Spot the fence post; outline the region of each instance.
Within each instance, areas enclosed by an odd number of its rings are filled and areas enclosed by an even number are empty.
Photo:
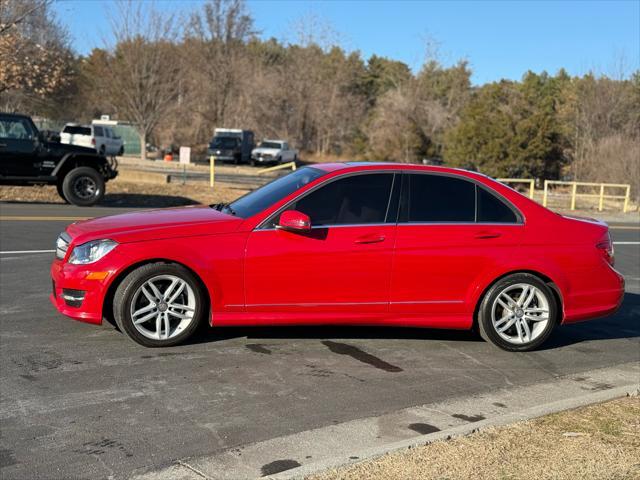
[[[626,213],[627,211],[630,198],[630,185],[627,185],[626,190],[624,204],[623,209],[623,213]]]
[[[535,179],[531,179],[530,182],[530,188],[529,197],[530,199],[534,199],[535,181]]]
[[[602,211],[603,210],[604,194],[604,184],[601,184],[600,186],[599,201],[598,211]]]
[[[545,180],[544,183],[543,203],[544,208],[545,207],[547,206],[548,190],[548,180]]]
[[[212,187],[215,182],[216,178],[216,175],[214,171],[215,170],[216,158],[212,154],[209,158],[209,186]]]
[[[576,206],[577,185],[577,182],[573,182],[572,186],[571,203],[571,209],[572,211],[575,210]]]

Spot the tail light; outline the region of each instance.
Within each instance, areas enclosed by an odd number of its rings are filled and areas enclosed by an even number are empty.
[[[606,235],[602,240],[596,244],[596,248],[601,251],[603,256],[608,263],[612,266],[614,265],[614,248],[612,240],[609,231]]]
[[[94,147],[96,145],[96,141],[95,138],[93,138],[91,139],[91,143]]]

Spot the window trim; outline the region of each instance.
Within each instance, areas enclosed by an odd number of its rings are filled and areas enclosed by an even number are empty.
[[[347,227],[360,227],[383,226],[397,225],[400,208],[400,200],[398,203],[395,222],[386,222],[389,215],[389,210],[396,185],[396,178],[401,171],[391,170],[377,170],[375,171],[357,171],[332,177],[322,182],[292,199],[279,209],[270,215],[253,229],[256,231],[269,231],[278,230],[273,226],[268,225],[283,212],[287,210],[291,205],[304,198],[319,189],[336,181],[355,176],[369,175],[390,174],[393,176],[390,191],[388,197],[385,215],[385,222],[378,223],[338,224],[311,226],[311,229],[321,229]],[[400,191],[400,196],[402,195],[402,191]]]
[[[401,173],[407,177],[402,183],[402,189],[400,195],[399,208],[397,221],[397,225],[482,225],[505,226],[520,226],[525,224],[524,215],[508,199],[476,179],[460,175],[443,172],[418,171],[404,171]],[[426,175],[448,177],[462,180],[474,184],[475,188],[474,193],[474,215],[475,221],[471,222],[467,221],[408,221],[410,220],[403,221],[400,217],[403,204],[407,209],[408,195],[410,186],[409,175]],[[478,221],[478,188],[482,188],[489,194],[507,206],[514,214],[516,218],[516,222],[482,222]]]

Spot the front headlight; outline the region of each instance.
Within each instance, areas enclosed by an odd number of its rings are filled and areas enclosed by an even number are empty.
[[[69,263],[74,264],[89,264],[97,261],[106,255],[114,248],[117,246],[117,242],[107,239],[99,240],[91,241],[75,247],[74,248],[69,259]]]

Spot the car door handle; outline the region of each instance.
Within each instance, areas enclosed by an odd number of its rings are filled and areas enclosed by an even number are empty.
[[[476,234],[475,237],[477,239],[486,239],[497,238],[501,236],[501,233],[493,231],[484,231]]]
[[[360,244],[366,244],[379,243],[384,241],[386,237],[383,235],[367,235],[369,236],[364,236],[359,238],[355,240],[355,243]]]
[[[0,144],[0,148],[7,147],[7,144],[1,143]]]

